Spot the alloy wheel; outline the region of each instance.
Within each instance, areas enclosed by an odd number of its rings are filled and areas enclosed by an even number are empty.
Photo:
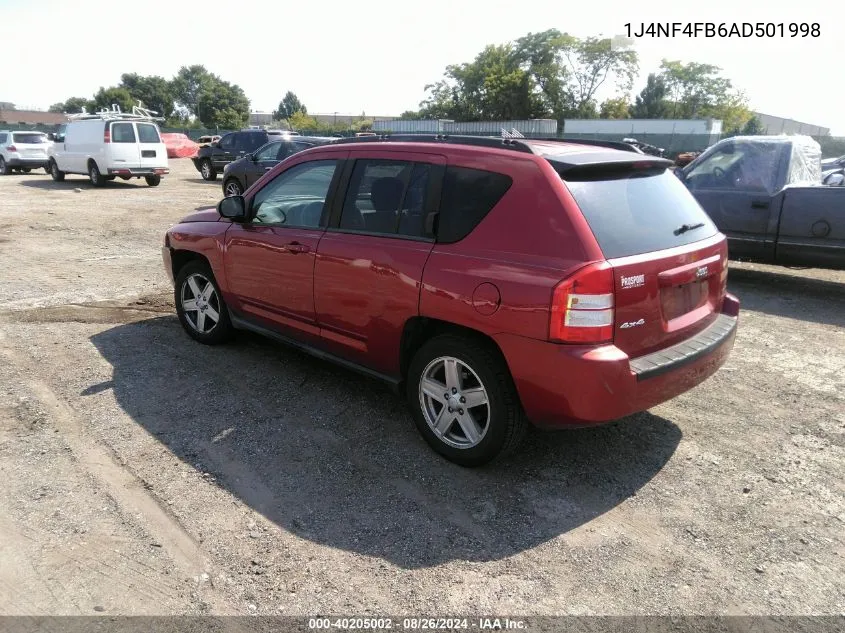
[[[471,367],[459,359],[452,357],[440,357],[431,361],[422,373],[418,390],[420,403],[425,420],[437,437],[449,446],[461,449],[467,449],[478,445],[486,434],[490,424],[490,404],[487,391],[479,377]]]
[[[217,292],[212,282],[202,274],[195,273],[187,277],[181,288],[181,306],[188,324],[197,332],[201,334],[208,334],[216,327],[220,319],[221,304]]]

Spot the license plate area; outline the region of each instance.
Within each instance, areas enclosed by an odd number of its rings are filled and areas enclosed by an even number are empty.
[[[154,150],[142,150],[141,154],[142,158],[155,158],[156,156],[156,151]]]
[[[709,280],[699,280],[690,283],[661,288],[661,302],[664,321],[668,322],[700,308],[706,304],[709,294]]]

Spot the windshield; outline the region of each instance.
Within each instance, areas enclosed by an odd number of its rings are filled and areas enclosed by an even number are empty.
[[[606,257],[618,258],[681,246],[711,237],[717,233],[717,228],[684,185],[668,170],[641,172],[626,170],[621,172],[586,175],[573,178],[565,174],[565,184],[575,199]]]
[[[19,144],[40,144],[49,142],[46,135],[41,133],[19,133],[13,133],[13,142]]]

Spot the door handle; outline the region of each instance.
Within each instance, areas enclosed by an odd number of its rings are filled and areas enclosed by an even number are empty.
[[[751,201],[751,208],[759,208],[761,209],[768,208],[770,204],[769,200],[763,199],[756,199]]]
[[[271,170],[273,168],[271,167],[265,167],[264,170],[266,172]]]
[[[304,245],[298,242],[293,242],[286,244],[283,248],[287,251],[293,254],[304,253],[309,251],[311,249],[306,245]]]

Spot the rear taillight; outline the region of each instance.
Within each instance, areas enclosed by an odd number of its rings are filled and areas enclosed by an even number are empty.
[[[111,141],[110,140],[110,131],[107,126],[104,132],[103,142],[108,145]]]
[[[17,152],[17,150],[16,146],[12,145],[6,147],[6,149],[10,152]]]
[[[590,344],[611,342],[613,338],[614,310],[614,279],[612,267],[606,262],[598,262],[582,268],[571,277],[558,284],[553,291],[550,320],[549,339],[556,342]]]

